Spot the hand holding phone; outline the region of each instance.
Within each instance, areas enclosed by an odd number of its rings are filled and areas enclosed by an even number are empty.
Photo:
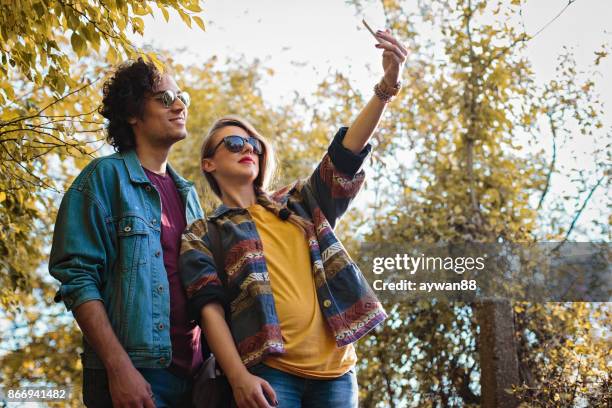
[[[371,28],[365,20],[366,19],[362,19],[362,22],[366,28],[374,37],[379,43],[382,43],[382,40],[377,36],[376,35],[372,28]]]
[[[406,47],[398,41],[392,33],[388,29],[384,31],[380,30],[375,32],[363,18],[362,22],[366,28],[374,37],[377,41],[376,48],[383,50],[383,59],[382,63],[384,72],[383,82],[386,86],[391,88],[390,94],[395,95],[399,90],[400,82],[400,75],[407,57],[408,52]]]

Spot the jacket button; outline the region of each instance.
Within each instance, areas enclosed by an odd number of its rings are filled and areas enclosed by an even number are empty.
[[[163,323],[160,323],[158,326],[159,330],[163,330],[164,326]]]
[[[160,257],[161,254],[161,250],[160,252],[159,250],[155,252],[155,255],[156,257]]]
[[[125,232],[129,232],[131,231],[131,227],[130,226],[126,226],[125,228],[124,226],[124,230]]]
[[[162,364],[164,364],[166,360],[164,359],[166,358],[162,357],[159,359],[159,363]]]
[[[331,305],[331,301],[329,299],[325,299],[327,300],[324,300],[323,305],[325,308],[329,308]]]
[[[156,219],[152,219],[151,222],[152,224],[156,224],[157,222],[157,220]]]
[[[161,293],[163,292],[163,287],[164,286],[160,285],[158,287],[158,292]]]
[[[147,192],[151,191],[151,186],[149,185],[148,184],[145,188],[145,189]]]

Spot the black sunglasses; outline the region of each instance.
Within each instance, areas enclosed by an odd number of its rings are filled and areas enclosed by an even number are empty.
[[[158,92],[154,95],[154,98],[161,101],[166,108],[170,108],[178,98],[185,106],[185,107],[189,107],[190,103],[190,95],[186,92],[182,92],[176,93],[171,90],[166,90]]]
[[[212,152],[210,156],[213,156],[218,148],[221,144],[225,144],[226,149],[233,153],[237,153],[242,152],[246,144],[247,143],[251,145],[255,154],[260,155],[263,153],[263,147],[261,141],[253,137],[244,138],[244,137],[236,135],[231,135],[223,138],[215,147]]]

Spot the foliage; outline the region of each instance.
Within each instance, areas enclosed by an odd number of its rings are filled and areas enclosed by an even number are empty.
[[[409,46],[404,89],[380,127],[374,156],[375,194],[369,214],[361,217],[371,227],[364,237],[360,258],[364,263],[374,255],[367,252],[367,243],[394,243],[401,247],[429,243],[562,241],[569,238],[569,231],[592,196],[584,194],[602,185],[609,160],[609,136],[602,125],[601,106],[593,91],[592,74],[581,78],[569,52],[560,57],[557,78],[544,86],[538,85],[524,51],[529,37],[511,21],[520,12],[520,1],[505,6],[491,1],[420,2],[421,9],[411,13],[408,2],[384,1],[387,23]],[[415,302],[386,305],[393,315],[382,328],[358,345],[363,363],[359,372],[363,406],[464,406],[481,403],[478,335],[480,328],[474,317],[474,305]],[[609,367],[610,359],[588,320],[596,313],[606,314],[606,306],[532,304],[519,306],[515,321],[523,387],[514,391],[526,404],[545,404],[550,400],[599,401],[610,381],[605,369],[589,370],[585,367]],[[579,162],[569,173],[581,174],[577,195],[560,198],[550,194],[552,181],[562,173],[559,165],[544,154],[543,144],[547,135],[574,144],[594,146],[595,169],[586,173]],[[552,345],[548,340],[562,331],[568,341]],[[416,27],[439,39],[438,43],[422,37]],[[577,204],[561,206],[546,203],[572,200]],[[551,321],[551,308],[560,317]],[[359,10],[363,2],[354,2]]]
[[[70,168],[82,166],[94,151],[96,138],[101,138],[102,122],[96,113],[98,86],[87,84],[58,98],[49,94],[45,89],[28,86],[20,97],[13,100],[0,114],[0,152],[2,159],[0,163],[0,212],[2,220],[0,226],[0,304],[9,309],[15,308],[20,298],[19,291],[30,292],[45,246],[49,244],[47,237],[54,219],[55,197],[53,193],[63,190]]]
[[[103,53],[108,62],[115,64],[121,56],[134,56],[138,51],[129,40],[130,32],[141,35],[145,34],[143,16],[152,15],[154,11],[153,4],[161,11],[167,22],[169,18],[169,10],[175,10],[190,28],[193,20],[204,30],[204,24],[201,17],[192,14],[202,12],[199,0],[157,0],[152,2],[107,0],[103,1],[79,0],[27,0],[19,2],[19,7],[10,7],[10,2],[2,0],[3,12],[0,18],[0,40],[3,45],[0,51],[2,77],[11,77],[11,73],[20,72],[28,82],[47,88],[59,95],[78,85],[78,77],[73,76],[70,68],[75,57],[82,58],[91,55],[92,51]],[[0,106],[14,98],[14,92],[11,84],[4,83],[0,88]]]
[[[70,399],[54,405],[63,407],[67,406],[76,407],[82,406],[81,398],[82,380],[79,353],[82,352],[80,331],[70,315],[66,316],[64,306],[51,304],[56,289],[54,285],[39,281],[33,281],[32,296],[22,297],[20,304],[23,312],[11,314],[10,322],[5,332],[0,336],[2,347],[0,351],[0,370],[3,388],[30,386],[56,386],[70,389]]]

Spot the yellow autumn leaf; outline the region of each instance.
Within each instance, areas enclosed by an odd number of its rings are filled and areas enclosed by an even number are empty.
[[[192,18],[200,28],[204,31],[205,31],[205,25],[202,19],[198,16],[192,16]]]

